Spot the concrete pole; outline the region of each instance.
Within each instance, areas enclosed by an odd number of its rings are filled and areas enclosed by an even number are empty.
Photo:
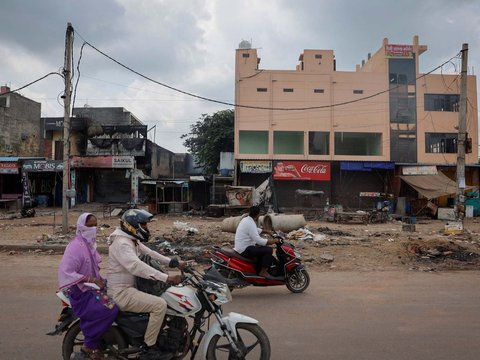
[[[65,53],[65,60],[63,72],[65,84],[65,90],[62,97],[64,100],[64,112],[63,135],[63,176],[62,199],[62,233],[64,234],[68,233],[68,214],[69,200],[67,196],[70,175],[69,166],[70,144],[70,115],[71,93],[72,60],[73,30],[72,23],[68,23],[66,32]]]
[[[461,54],[462,52],[462,61],[460,83],[460,97],[458,135],[457,146],[457,194],[456,214],[457,220],[462,221],[465,215],[465,198],[464,194],[465,186],[465,159],[466,127],[467,97],[467,74],[468,52],[468,44],[463,44]]]

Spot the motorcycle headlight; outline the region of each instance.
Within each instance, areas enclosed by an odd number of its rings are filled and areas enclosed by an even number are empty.
[[[296,250],[294,250],[294,253],[295,257],[301,259],[301,255],[300,252],[299,252]]]
[[[233,299],[232,298],[231,293],[227,285],[228,284],[217,282],[211,281],[207,281],[204,288],[207,293],[210,300],[214,303],[219,306],[229,302]]]

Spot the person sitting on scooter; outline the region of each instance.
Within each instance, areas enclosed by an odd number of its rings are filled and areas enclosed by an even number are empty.
[[[271,277],[267,270],[270,265],[274,262],[273,249],[268,246],[277,243],[278,239],[266,239],[260,236],[261,232],[272,234],[268,231],[264,231],[256,226],[260,213],[260,208],[256,205],[249,208],[249,216],[243,218],[238,225],[235,235],[235,241],[234,250],[241,255],[247,258],[258,258],[257,269],[260,268],[259,275],[266,277]]]
[[[156,346],[157,339],[163,322],[167,307],[166,301],[160,297],[142,292],[135,288],[135,277],[157,280],[175,285],[181,282],[181,275],[168,275],[146,264],[138,257],[145,254],[165,265],[182,268],[187,263],[164,256],[150,249],[142,243],[148,241],[150,234],[147,224],[154,217],[148,211],[136,209],[129,209],[123,215],[120,222],[120,226],[110,236],[108,275],[109,291],[121,311],[125,311],[141,313],[148,312],[150,316],[144,338],[143,353],[139,359],[171,359],[174,355],[170,353],[162,353]]]
[[[103,355],[100,351],[99,347],[102,337],[114,321],[118,312],[118,308],[106,294],[106,281],[100,274],[100,263],[102,259],[97,249],[96,239],[97,219],[92,213],[83,213],[78,217],[75,237],[66,248],[58,270],[59,289],[66,291],[74,313],[80,320],[80,327],[84,336],[84,345],[81,350],[90,359],[104,359]],[[95,284],[97,288],[91,286]]]

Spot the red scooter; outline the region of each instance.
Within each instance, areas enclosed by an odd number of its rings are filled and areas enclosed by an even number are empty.
[[[243,257],[231,248],[214,246],[212,251],[210,252],[212,264],[225,278],[230,279],[229,286],[231,290],[251,285],[256,286],[268,286],[285,285],[292,293],[301,293],[309,286],[310,280],[309,274],[301,262],[301,255],[295,248],[293,244],[285,242],[285,234],[278,232],[273,236],[279,240],[276,244],[276,254],[277,260],[269,267],[268,272],[273,277],[265,277],[257,274],[255,260]]]

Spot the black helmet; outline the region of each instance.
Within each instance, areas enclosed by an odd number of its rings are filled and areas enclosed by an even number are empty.
[[[150,236],[149,230],[142,228],[140,224],[144,224],[149,222],[153,218],[152,214],[144,210],[136,209],[128,209],[123,215],[120,222],[121,228],[122,230],[130,235],[143,242],[147,242]]]

